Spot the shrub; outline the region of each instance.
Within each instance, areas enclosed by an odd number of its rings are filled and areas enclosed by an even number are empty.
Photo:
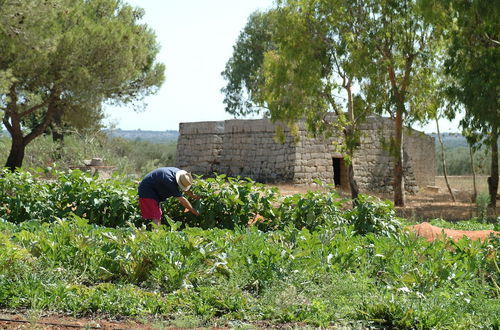
[[[376,197],[360,194],[356,205],[353,209],[346,212],[345,217],[354,227],[357,233],[362,234],[375,233],[387,236],[393,236],[398,234],[402,227],[400,222],[396,219],[395,212],[393,205],[390,201],[382,201],[376,198]]]
[[[194,193],[203,198],[193,202],[193,206],[200,212],[201,216],[197,217],[189,213],[184,213],[178,202],[174,199],[170,199],[163,203],[163,207],[166,215],[189,226],[197,226],[203,228],[233,228],[237,226],[246,226],[256,218],[260,216],[268,221],[257,222],[256,225],[263,229],[273,226],[272,222],[275,217],[273,204],[278,201],[278,192],[276,188],[270,188],[246,178],[246,179],[228,177],[224,175],[217,175],[217,176],[203,180],[199,178],[195,180],[192,189]]]
[[[340,197],[338,193],[334,191],[324,192],[312,191],[308,191],[305,195],[297,194],[285,197],[277,209],[277,217],[280,227],[284,225],[291,224],[299,228],[306,228],[312,230],[323,225],[338,225],[346,222],[343,214],[342,207],[346,201]]]
[[[138,205],[135,184],[131,181],[116,177],[105,180],[99,180],[79,170],[71,170],[66,173],[55,171],[47,171],[37,170],[32,172],[22,171],[11,172],[3,169],[0,176],[0,216],[11,222],[18,223],[30,220],[36,220],[45,222],[60,218],[68,217],[72,213],[88,219],[92,223],[108,226],[116,226],[123,225],[128,221],[139,222]],[[52,177],[56,179],[47,179],[47,175]]]
[[[326,192],[310,191],[302,195],[298,194],[292,196],[280,197],[278,190],[253,181],[249,179],[234,178],[219,175],[213,178],[195,180],[192,190],[203,198],[192,202],[201,215],[197,217],[185,211],[174,197],[161,204],[166,218],[172,225],[171,218],[178,222],[177,226],[232,229],[236,227],[254,226],[261,230],[267,231],[291,226],[313,230],[322,226],[334,228],[347,223],[352,224],[358,234],[379,233],[387,236],[397,233],[401,226],[395,218],[394,208],[390,202],[384,202],[371,197],[361,195],[357,206],[351,210],[345,210],[346,200],[341,198],[338,193],[332,190]],[[107,179],[99,179],[79,170],[70,170],[66,172],[39,169],[31,172],[25,171],[10,172],[4,169],[0,181],[0,216],[11,222],[18,223],[30,220],[46,222],[68,217],[72,214],[88,219],[90,223],[111,227],[122,226],[129,222],[139,224],[143,222],[139,213],[137,190],[137,182],[117,176]]]
[[[490,202],[490,198],[489,194],[485,192],[480,192],[476,198],[476,210],[478,219],[482,221],[486,221],[488,216],[488,206]]]

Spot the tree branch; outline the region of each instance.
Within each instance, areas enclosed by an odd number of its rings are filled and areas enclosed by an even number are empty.
[[[12,126],[7,118],[11,116],[7,114],[7,111],[4,115],[3,120],[2,120],[4,125],[7,129],[9,132],[10,133],[12,134]]]
[[[409,83],[409,80],[412,68],[412,64],[416,54],[410,54],[406,60],[405,65],[405,71],[403,79],[401,86],[401,92],[404,93],[405,93]]]
[[[38,125],[26,136],[24,142],[26,146],[29,143],[34,139],[43,133],[48,126],[53,120],[53,114],[57,111],[57,107],[56,103],[59,97],[59,92],[53,89],[51,97],[48,100],[48,108],[46,112],[42,122]]]
[[[48,99],[43,102],[37,105],[32,107],[32,108],[25,111],[19,114],[20,119],[21,118],[25,116],[29,115],[39,109],[47,105],[48,103]]]
[[[489,33],[485,33],[485,35],[487,39],[488,40],[495,44],[496,45],[500,45],[500,42],[492,38],[487,34]]]

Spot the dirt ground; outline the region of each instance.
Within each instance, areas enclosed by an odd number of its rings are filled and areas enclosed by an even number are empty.
[[[111,320],[104,318],[78,318],[62,315],[33,314],[33,312],[20,313],[18,312],[0,311],[0,329],[11,329],[16,330],[20,329],[55,330],[82,329],[135,329],[139,330],[162,329],[157,323],[141,322],[134,320]]]
[[[460,230],[445,229],[432,225],[427,222],[423,222],[423,223],[416,225],[408,227],[409,230],[414,231],[418,235],[424,237],[428,241],[432,241],[441,237],[446,236],[456,241],[460,240],[464,235],[472,240],[479,240],[483,241],[492,235],[500,236],[500,232],[497,231],[487,230],[470,231]]]

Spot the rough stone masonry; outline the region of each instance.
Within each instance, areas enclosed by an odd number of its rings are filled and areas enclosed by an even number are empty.
[[[308,134],[303,125],[299,125],[298,137],[293,136],[285,126],[285,142],[278,142],[276,138],[276,126],[269,119],[243,120],[235,120],[184,123],[180,123],[177,149],[176,166],[199,175],[210,176],[215,173],[233,176],[248,177],[258,182],[277,183],[311,184],[316,179],[336,185],[343,189],[348,189],[347,170],[343,155],[338,150],[338,146],[342,141],[342,134],[334,134],[333,138],[313,137]],[[394,131],[392,120],[377,116],[371,116],[361,127],[361,144],[354,156],[353,163],[355,178],[361,191],[379,192],[384,193],[392,192],[393,172],[394,165],[393,159],[385,147]],[[435,151],[434,138],[407,127],[404,131],[404,173],[405,189],[409,192],[416,192],[418,188],[435,184]]]

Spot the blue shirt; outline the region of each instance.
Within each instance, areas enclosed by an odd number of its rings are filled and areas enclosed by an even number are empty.
[[[138,193],[140,198],[150,198],[160,202],[164,201],[169,197],[181,197],[182,195],[176,180],[176,174],[180,169],[173,167],[163,167],[154,170],[147,174],[139,184]]]

